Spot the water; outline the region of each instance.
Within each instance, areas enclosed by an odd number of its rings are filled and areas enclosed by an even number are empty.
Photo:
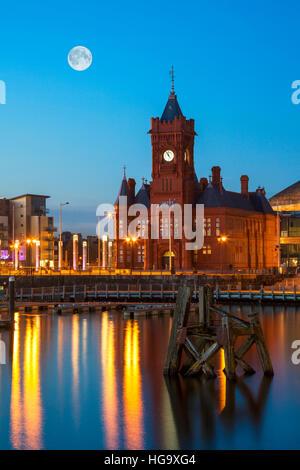
[[[167,380],[161,375],[172,321],[168,316],[135,320],[123,320],[122,314],[106,312],[59,317],[53,314],[29,315],[16,314],[16,328],[13,334],[5,331],[0,332],[1,345],[5,344],[6,364],[0,365],[0,449],[213,449],[300,449],[300,366],[293,365],[291,359],[293,341],[300,338],[300,308],[278,306],[264,308],[262,322],[276,374],[273,379],[264,378],[260,369],[255,350],[249,352],[248,360],[258,372],[253,376],[239,379],[236,384],[228,383],[222,371],[224,359],[221,353],[217,358],[218,376],[216,380],[208,380],[203,377],[185,379],[178,377]],[[242,306],[243,313],[252,311],[250,306]],[[240,307],[231,307],[232,311],[239,311]]]

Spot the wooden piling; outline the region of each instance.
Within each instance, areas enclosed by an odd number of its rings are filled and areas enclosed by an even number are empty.
[[[273,368],[259,319],[258,314],[249,314],[250,322],[236,316],[213,304],[213,291],[208,287],[200,287],[198,291],[199,298],[198,321],[195,325],[195,315],[190,315],[191,311],[190,307],[191,291],[190,287],[182,286],[178,292],[168,350],[164,370],[165,375],[178,374],[183,351],[185,355],[185,361],[180,371],[184,375],[190,376],[203,372],[209,377],[215,377],[214,366],[215,355],[221,348],[224,350],[225,362],[224,372],[228,380],[236,380],[236,369],[239,365],[245,374],[251,374],[256,372],[243,358],[252,346],[256,345],[263,370],[265,375],[274,375]],[[246,338],[236,351],[235,349],[236,339],[241,336]],[[212,316],[221,317],[221,323]]]
[[[173,375],[178,373],[182,353],[183,343],[177,340],[178,330],[184,328],[187,318],[187,314],[189,310],[191,300],[192,292],[190,287],[180,286],[178,292],[177,299],[173,319],[171,332],[168,350],[166,360],[164,367],[164,375]]]

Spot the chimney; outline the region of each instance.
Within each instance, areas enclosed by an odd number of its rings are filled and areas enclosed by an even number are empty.
[[[129,189],[131,196],[132,200],[134,200],[135,196],[135,188],[136,184],[135,179],[131,178],[129,178],[127,182],[128,184]]]
[[[248,197],[249,196],[248,187],[249,177],[246,175],[242,175],[240,179],[241,183],[241,194],[242,194]]]
[[[204,190],[208,184],[208,182],[207,178],[203,177],[200,179],[200,183],[199,181],[201,191],[205,191]]]
[[[212,183],[218,186],[219,186],[220,189],[222,189],[221,172],[221,168],[219,166],[216,166],[212,167]]]

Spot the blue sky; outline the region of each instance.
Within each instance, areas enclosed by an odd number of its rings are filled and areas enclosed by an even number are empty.
[[[150,117],[160,116],[167,100],[170,87],[169,68],[174,63],[175,73],[175,88],[182,111],[187,118],[194,118],[197,134],[195,153],[197,177],[208,176],[213,165],[221,165],[226,189],[240,190],[240,174],[249,174],[250,189],[255,190],[258,185],[265,186],[269,197],[299,179],[300,132],[300,106],[291,103],[292,82],[300,78],[299,27],[300,5],[295,1],[189,1],[123,1],[53,1],[49,2],[19,1],[2,5],[0,23],[0,79],[5,81],[7,88],[7,103],[0,106],[1,196],[11,197],[25,193],[49,194],[51,198],[48,204],[55,217],[59,201],[70,200],[70,206],[64,208],[64,229],[95,234],[96,208],[100,202],[113,202],[119,189],[123,164],[127,165],[127,176],[135,177],[138,187],[143,177],[151,178],[151,148],[149,135]],[[88,46],[94,56],[92,65],[87,71],[77,72],[69,67],[67,57],[69,50],[76,45]]]

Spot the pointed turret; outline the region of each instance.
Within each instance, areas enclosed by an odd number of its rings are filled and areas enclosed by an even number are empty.
[[[179,117],[183,115],[177,100],[177,97],[174,90],[174,70],[172,65],[172,68],[170,72],[172,81],[171,91],[166,105],[163,113],[160,120],[163,121],[172,121],[176,118],[174,117]]]
[[[129,205],[131,202],[131,195],[130,191],[126,177],[125,168],[125,166],[124,165],[123,172],[123,176],[120,187],[119,192],[117,198],[115,202],[115,206],[119,205],[119,200],[120,196],[127,196],[127,204]]]

